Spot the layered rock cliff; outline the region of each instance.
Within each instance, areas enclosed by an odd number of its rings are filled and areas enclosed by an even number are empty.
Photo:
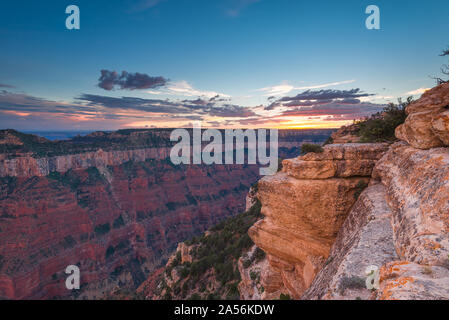
[[[169,259],[165,267],[157,271],[151,276],[138,288],[137,293],[148,299],[239,299],[239,288],[242,284],[240,274],[241,270],[246,269],[251,265],[255,265],[265,258],[263,251],[255,247],[249,238],[247,232],[249,227],[260,218],[260,203],[257,201],[244,213],[228,219],[213,227],[202,235],[187,242],[179,244],[176,251]],[[247,277],[255,281],[258,276],[253,272],[248,272]]]
[[[285,160],[283,171],[274,176],[266,177],[259,181],[257,196],[260,200],[265,218],[254,225],[248,232],[256,245],[266,252],[268,262],[261,271],[261,280],[265,290],[261,297],[267,299],[279,298],[282,293],[298,299],[449,299],[449,144],[446,138],[449,133],[446,116],[449,102],[449,84],[445,83],[427,92],[421,98],[406,108],[408,116],[405,122],[395,130],[399,141],[390,146],[383,144],[341,144],[327,145],[322,154],[310,154],[295,159]],[[248,290],[255,285],[246,281],[241,297],[248,297]]]
[[[0,299],[101,298],[119,289],[132,291],[165,262],[180,242],[189,239],[226,218],[245,210],[245,197],[250,187],[259,177],[258,166],[236,165],[204,165],[175,166],[167,159],[171,145],[168,140],[171,130],[167,129],[149,130],[120,130],[116,132],[99,132],[65,141],[52,141],[11,130],[0,130]],[[280,145],[285,149],[280,156],[293,156],[296,149],[293,144],[300,145],[302,141],[324,141],[329,132],[314,130],[305,132],[300,131],[282,132]],[[79,265],[81,274],[81,290],[68,291],[65,286],[65,268],[69,265]]]
[[[244,193],[258,177],[258,168],[235,166],[195,166],[184,168],[175,168],[166,162],[148,161],[137,163],[131,163],[99,169],[94,167],[86,170],[69,171],[65,174],[26,178],[3,178],[0,191],[0,253],[2,260],[0,267],[0,297],[12,299],[35,298],[61,298],[72,294],[65,286],[65,267],[74,264],[80,266],[82,291],[72,291],[79,298],[98,298],[116,286],[138,286],[156,266],[165,260],[179,242],[201,232],[222,219],[244,210]]]
[[[347,144],[345,145],[326,145],[323,153],[311,153],[298,158],[283,161],[283,171],[275,175],[262,178],[258,183],[258,197],[262,204],[262,212],[265,218],[253,226],[249,231],[250,236],[257,246],[267,253],[270,271],[263,273],[261,280],[265,288],[264,297],[269,298],[279,297],[281,293],[288,294],[297,300],[310,285],[316,274],[323,266],[338,233],[350,210],[363,188],[368,185],[370,175],[376,161],[381,157],[389,146],[385,144]]]

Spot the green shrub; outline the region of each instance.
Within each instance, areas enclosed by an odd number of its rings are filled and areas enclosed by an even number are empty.
[[[197,293],[194,293],[194,295],[193,293],[189,299],[190,300],[201,300],[201,296]]]
[[[75,246],[77,242],[76,241],[71,235],[64,237],[63,241],[61,241],[61,245],[62,245],[64,249],[69,249]]]
[[[244,259],[243,262],[243,267],[246,269],[251,266],[252,262],[251,259]]]
[[[97,235],[103,235],[109,233],[110,229],[110,225],[109,223],[105,223],[107,224],[97,225],[94,230]]]
[[[223,221],[209,230],[210,232],[206,237],[205,233],[190,240],[188,244],[194,246],[191,251],[193,259],[192,263],[186,263],[181,266],[178,271],[181,278],[186,280],[192,285],[181,288],[178,293],[182,293],[183,298],[189,296],[190,289],[195,288],[203,292],[205,298],[207,293],[207,287],[204,282],[212,270],[220,285],[216,288],[215,292],[208,295],[207,299],[219,299],[223,297],[230,299],[236,299],[239,297],[236,287],[229,287],[231,283],[237,285],[241,279],[237,265],[237,261],[240,256],[254,244],[247,233],[249,228],[261,217],[261,205],[258,200],[248,211]],[[165,272],[168,277],[173,269],[181,258],[179,251],[173,263],[166,267]],[[178,294],[175,293],[174,298],[178,298]]]
[[[105,255],[106,259],[107,259],[113,255],[115,251],[115,248],[113,246],[109,246],[106,251]]]
[[[260,275],[258,272],[252,271],[251,270],[250,275],[251,280],[255,281],[257,279],[261,276]]]
[[[283,300],[291,300],[291,299],[290,295],[281,293],[280,296],[280,298],[278,299]]]
[[[121,214],[120,216],[113,221],[113,228],[116,229],[121,227],[125,225],[124,219],[123,218]]]
[[[226,297],[226,299],[231,300],[237,300],[241,297],[240,296],[238,289],[238,285],[240,283],[237,281],[230,284],[228,284],[228,291]]]
[[[340,280],[339,289],[340,293],[343,294],[346,289],[362,289],[366,288],[366,286],[365,279],[361,277],[356,276],[352,276],[350,277],[344,277]]]
[[[365,181],[361,180],[360,179],[356,185],[356,190],[354,194],[354,198],[357,200],[363,191],[368,185]]]
[[[333,139],[331,136],[329,136],[326,141],[325,141],[323,145],[333,144],[334,140]]]
[[[355,123],[359,129],[358,134],[360,137],[360,142],[366,143],[369,142],[387,142],[396,140],[395,133],[396,127],[403,123],[407,116],[405,112],[405,108],[414,101],[412,97],[408,97],[404,103],[401,99],[398,99],[398,104],[390,103],[383,111],[371,116],[367,119],[360,121],[356,121]]]
[[[258,262],[264,259],[266,255],[266,254],[263,250],[258,247],[257,246],[254,254],[254,258],[256,262]]]
[[[187,265],[186,265],[182,267],[180,271],[180,277],[183,279],[188,277],[190,273],[190,267]]]
[[[301,154],[304,155],[311,152],[314,153],[321,153],[325,150],[319,145],[315,144],[313,144],[306,143],[301,146]]]

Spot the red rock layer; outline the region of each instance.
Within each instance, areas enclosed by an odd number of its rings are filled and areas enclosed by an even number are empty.
[[[258,177],[258,167],[237,165],[223,166],[173,166],[167,161],[151,161],[141,162],[126,162],[120,165],[94,167],[45,176],[0,178],[0,298],[12,299],[79,298],[99,298],[117,286],[137,287],[176,248],[176,244],[202,231],[226,217],[245,210],[245,193]],[[69,265],[79,265],[81,274],[81,291],[68,291],[65,286],[66,275],[63,270]]]

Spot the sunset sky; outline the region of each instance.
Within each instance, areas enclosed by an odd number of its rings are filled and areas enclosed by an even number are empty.
[[[198,0],[46,1],[4,0],[0,6],[0,129],[11,128],[21,130],[109,130],[134,127],[189,127],[195,121],[201,121],[203,127],[334,128],[381,110],[385,104],[410,95],[417,97],[426,89],[436,85],[431,76],[440,76],[440,66],[448,61],[439,55],[449,44],[449,0],[418,1],[388,0],[365,1],[361,0],[330,1],[254,0]],[[367,30],[365,8],[372,3],[380,8],[380,30]],[[65,25],[67,6],[72,4],[80,7],[80,30],[68,30]]]

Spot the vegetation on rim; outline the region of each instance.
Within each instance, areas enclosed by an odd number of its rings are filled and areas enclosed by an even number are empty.
[[[192,262],[185,262],[181,264],[181,252],[178,251],[171,264],[166,267],[165,272],[161,274],[160,284],[156,292],[164,299],[239,299],[238,285],[241,279],[238,267],[238,259],[254,244],[248,235],[248,230],[255,222],[261,218],[261,203],[257,200],[253,207],[246,212],[225,220],[210,229],[205,233],[186,242],[192,257]],[[257,255],[257,259],[263,258],[263,252]]]

